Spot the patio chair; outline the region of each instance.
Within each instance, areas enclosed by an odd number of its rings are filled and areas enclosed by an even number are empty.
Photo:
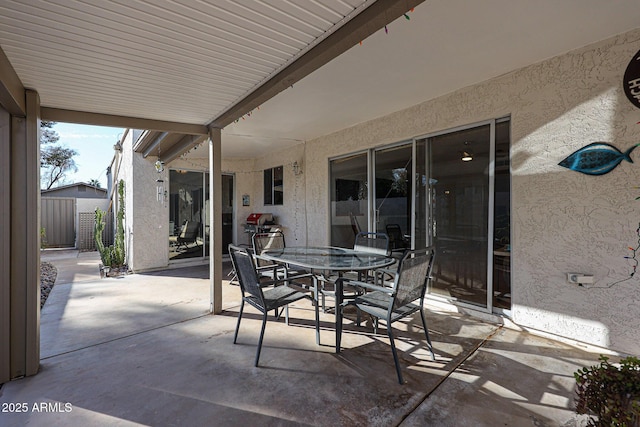
[[[286,247],[284,234],[279,230],[253,234],[252,239],[252,244],[256,262],[257,269],[260,276],[271,279],[275,279],[295,276],[308,273],[297,270],[293,270],[284,265],[275,263],[273,261],[260,258],[263,252],[270,249],[281,249]]]
[[[356,234],[353,249],[357,251],[368,252],[387,256],[389,253],[389,238],[386,233],[374,232],[360,232]],[[350,272],[346,272],[338,276],[325,275],[322,279],[322,287],[320,290],[323,311],[326,312],[326,296],[330,296],[335,298],[335,289],[334,282],[340,277],[347,277],[362,281],[376,280],[376,272],[371,276],[369,271],[361,271],[356,273]],[[361,290],[349,286],[350,293],[354,296],[360,293]]]
[[[319,317],[318,306],[311,295],[299,291],[286,284],[263,290],[264,283],[260,283],[252,255],[248,250],[229,244],[229,251],[235,269],[237,273],[242,294],[242,298],[233,343],[236,344],[245,302],[251,305],[262,313],[262,325],[257,348],[254,366],[258,366],[267,318],[267,313],[271,310],[277,310],[282,307],[286,308],[286,323],[288,326],[288,305],[302,299],[310,299],[315,307],[315,320],[316,334],[319,334]],[[274,280],[273,282],[283,282],[286,280]]]
[[[427,284],[431,277],[435,256],[435,248],[432,246],[421,250],[408,251],[399,262],[394,281],[393,287],[384,287],[365,282],[359,282],[346,278],[341,278],[343,286],[348,284],[368,289],[370,292],[357,296],[353,299],[342,303],[339,314],[342,318],[344,306],[351,305],[355,306],[358,310],[368,314],[374,318],[374,333],[377,333],[379,319],[385,320],[399,383],[403,384],[403,380],[391,325],[397,321],[419,311],[429,351],[433,361],[435,356],[429,335],[424,313],[424,300]]]
[[[406,249],[410,248],[410,244],[405,237],[402,232],[401,228],[399,224],[386,224],[386,231],[389,237],[391,249],[392,253],[398,253],[402,255]]]
[[[351,226],[354,236],[361,232],[361,228],[355,216],[352,212],[349,213]]]
[[[176,245],[179,249],[182,245],[188,250],[188,244],[195,242],[198,247],[199,245],[197,241],[198,234],[200,227],[200,222],[194,221],[185,221],[185,222],[179,235],[177,236],[170,236],[169,238],[170,244]]]

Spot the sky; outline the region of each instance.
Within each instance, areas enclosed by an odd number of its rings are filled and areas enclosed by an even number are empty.
[[[93,179],[98,179],[101,184],[102,188],[107,188],[106,169],[111,163],[114,153],[113,146],[117,143],[125,130],[120,128],[81,125],[57,122],[53,127],[61,139],[55,144],[76,150],[78,154],[74,158],[76,165],[78,169],[76,173],[67,173],[65,180],[60,186],[80,182],[87,182]]]

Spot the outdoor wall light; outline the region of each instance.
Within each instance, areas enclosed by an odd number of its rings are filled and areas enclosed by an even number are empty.
[[[295,176],[302,174],[302,171],[297,161],[294,161],[293,166],[292,164],[294,175],[297,175]]]

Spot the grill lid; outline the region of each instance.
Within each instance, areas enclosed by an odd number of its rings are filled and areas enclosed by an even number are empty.
[[[246,223],[247,221],[247,224],[255,225],[259,225],[259,226],[263,225],[267,222],[273,222],[273,215],[269,213],[251,213],[247,218]]]

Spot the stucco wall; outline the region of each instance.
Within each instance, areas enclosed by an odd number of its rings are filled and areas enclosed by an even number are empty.
[[[622,76],[629,61],[640,48],[640,30],[636,30],[388,115],[259,159],[224,159],[222,171],[235,173],[236,226],[235,243],[248,243],[242,227],[249,212],[272,212],[283,226],[288,245],[329,245],[328,160],[333,157],[489,119],[511,116],[512,150],[512,320],[521,326],[633,354],[640,354],[640,333],[636,325],[640,315],[640,280],[629,277],[631,270],[629,246],[637,247],[639,239],[636,230],[640,221],[640,191],[633,187],[640,184],[640,168],[626,161],[607,175],[596,177],[583,175],[558,166],[558,162],[574,151],[592,142],[605,141],[623,150],[640,142],[640,111],[630,104],[622,92]],[[154,158],[144,159],[129,148],[125,149],[124,174],[130,176],[135,187],[135,199],[127,192],[127,222],[134,269],[157,268],[167,264],[169,246],[157,244],[167,240],[168,208],[156,202]],[[284,165],[284,206],[264,206],[262,192],[262,170]],[[581,272],[595,275],[595,288],[587,289],[566,283],[566,272]],[[207,169],[208,161],[204,159],[176,160],[175,166]],[[303,174],[294,176],[292,165],[295,160],[302,166]],[[251,195],[251,206],[242,207],[242,194]]]
[[[141,154],[132,152],[132,132],[128,132],[123,145],[123,161],[118,179],[124,179],[126,183],[125,190],[125,235],[129,267],[134,271],[141,271],[168,266],[169,246],[169,234],[168,229],[169,219],[167,199],[162,202],[157,201],[157,193],[158,179],[164,179],[164,186],[168,191],[167,173],[166,169],[161,175],[157,173],[154,164],[157,158],[149,156],[145,159]]]
[[[598,177],[583,175],[558,166],[558,162],[574,151],[592,142],[603,141],[611,143],[623,151],[640,141],[640,112],[623,96],[622,79],[626,66],[640,47],[640,30],[625,34],[423,103],[399,112],[306,143],[305,159],[317,165],[305,171],[306,194],[314,196],[306,199],[309,244],[329,244],[328,159],[337,156],[479,121],[511,115],[512,149],[512,318],[520,325],[580,341],[634,354],[640,353],[640,332],[636,326],[640,315],[640,281],[635,278],[614,284],[620,280],[629,279],[630,263],[623,257],[631,255],[629,246],[638,247],[637,230],[640,219],[640,201],[634,200],[640,193],[634,186],[640,184],[640,169],[636,165],[625,162],[609,174]],[[595,275],[596,288],[588,289],[566,284],[566,272],[582,272]]]
[[[284,234],[287,245],[305,245],[307,229],[305,206],[306,190],[305,181],[306,171],[304,159],[305,144],[300,144],[285,150],[271,153],[263,158],[253,159],[222,159],[222,173],[234,174],[234,192],[235,208],[234,217],[236,226],[234,232],[234,243],[239,244],[250,244],[249,237],[244,231],[244,224],[250,213],[257,212],[273,213]],[[265,205],[263,194],[263,170],[283,165],[284,183],[284,198],[283,205]],[[168,167],[173,168],[182,168],[190,170],[208,170],[208,158],[196,158],[191,156],[185,159],[179,158],[172,162]],[[242,206],[242,195],[250,195],[250,206]],[[293,169],[293,162],[297,162],[302,172],[296,175]],[[198,150],[198,152],[206,153],[206,150]],[[326,163],[320,167],[328,167]]]
[[[305,144],[301,144],[283,151],[277,152],[256,160],[254,164],[254,204],[251,212],[264,212],[271,213],[276,217],[276,221],[280,226],[285,236],[285,241],[288,246],[306,245],[307,215],[305,211],[305,201],[306,197],[305,184],[307,177],[306,165],[303,160]],[[263,170],[283,165],[283,176],[284,196],[283,205],[276,206],[272,205],[264,205],[263,182]],[[298,163],[302,173],[295,175],[293,169],[293,162]],[[314,167],[327,167],[325,163],[313,162]],[[311,228],[316,227],[312,224]]]

